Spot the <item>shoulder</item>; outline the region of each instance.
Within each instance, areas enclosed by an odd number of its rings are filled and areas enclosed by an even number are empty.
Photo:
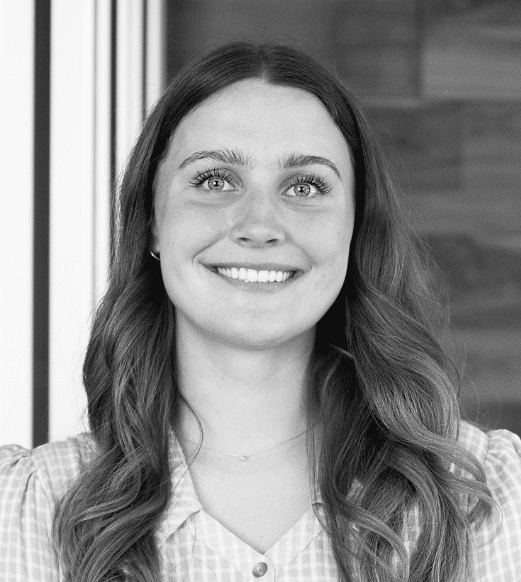
[[[96,449],[93,438],[87,432],[66,440],[45,444],[31,450],[15,445],[8,445],[0,447],[0,495],[4,494],[6,489],[19,488],[31,481],[36,481],[50,502],[54,501],[63,491],[66,486],[77,476],[83,466],[89,462],[95,455]]]
[[[59,569],[52,539],[52,527],[56,503],[79,472],[84,464],[89,462],[95,453],[93,439],[88,435],[80,435],[65,441],[47,444],[31,450],[15,445],[11,445],[0,447],[0,548],[0,572],[7,573],[6,582],[28,582],[36,580],[40,582],[56,582],[59,578]]]
[[[483,468],[487,484],[496,506],[491,517],[480,525],[476,532],[474,561],[476,570],[476,581],[481,582],[488,582],[493,579],[499,582],[515,582],[521,567],[521,440],[519,436],[506,430],[494,430],[485,432],[468,423],[462,423],[460,428],[459,443],[469,452],[475,456]],[[497,577],[492,578],[492,572]]]
[[[513,490],[521,488],[521,439],[518,435],[506,430],[494,430],[486,432],[467,422],[461,422],[458,441],[460,445],[474,456],[483,466],[489,485],[498,479],[502,481],[504,485],[511,486]],[[518,489],[517,493],[521,494]]]
[[[494,430],[485,432],[470,423],[461,422],[458,443],[478,460],[483,468],[488,486],[494,498],[500,507],[516,508],[521,514],[521,440],[519,436],[507,430]],[[521,517],[520,516],[519,526],[521,532]]]

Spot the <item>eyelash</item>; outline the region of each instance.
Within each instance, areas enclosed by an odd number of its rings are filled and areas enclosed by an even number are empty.
[[[313,174],[305,174],[307,175],[295,176],[288,185],[288,189],[301,184],[309,184],[317,188],[317,189],[322,196],[329,193],[331,189],[322,178]],[[217,177],[227,181],[233,186],[234,177],[225,170],[217,168],[212,168],[198,174],[190,181],[191,185],[195,187],[199,186],[209,179]]]
[[[208,179],[217,177],[227,181],[231,184],[233,184],[233,176],[229,173],[221,169],[216,168],[210,169],[196,175],[189,183],[193,186],[198,186],[204,183]]]
[[[298,185],[305,184],[309,184],[317,188],[317,189],[321,195],[328,194],[331,190],[331,189],[322,178],[313,174],[306,174],[308,175],[297,176],[293,178],[288,187],[290,188]]]

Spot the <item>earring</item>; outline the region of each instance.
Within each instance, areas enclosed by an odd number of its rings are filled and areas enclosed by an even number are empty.
[[[150,254],[151,256],[158,261],[160,261],[160,257],[159,253],[154,253],[151,249]]]

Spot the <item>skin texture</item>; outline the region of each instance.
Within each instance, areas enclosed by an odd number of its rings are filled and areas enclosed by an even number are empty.
[[[346,274],[354,219],[353,171],[349,149],[342,135],[319,100],[305,91],[270,84],[258,79],[238,82],[201,104],[181,121],[173,136],[169,150],[156,179],[152,251],[160,254],[164,285],[176,309],[176,352],[179,389],[183,397],[178,407],[176,424],[178,437],[198,442],[204,432],[204,449],[183,440],[197,494],[206,511],[251,546],[263,552],[274,544],[310,506],[311,493],[305,436],[280,446],[275,446],[306,429],[306,368],[313,346],[316,324],[338,296]],[[215,272],[218,265],[242,267],[259,265],[297,274],[285,283],[249,283],[232,281]],[[248,454],[270,449],[244,462],[218,451]]]
[[[353,175],[348,146],[324,107],[315,97],[296,89],[271,85],[259,80],[248,80],[236,84],[213,97],[186,116],[176,130],[167,158],[159,170],[155,209],[155,250],[159,252],[166,290],[176,307],[178,333],[198,334],[248,350],[272,348],[294,340],[303,334],[312,334],[314,326],[337,296],[345,276],[354,215]],[[303,272],[293,283],[264,293],[232,286],[208,269],[206,265],[277,263]],[[306,198],[288,195],[291,178],[311,173],[320,176],[331,190],[328,194]],[[222,167],[234,180],[230,190],[215,191],[189,184],[197,173]],[[249,165],[227,164],[211,159],[198,160],[179,169],[181,163],[196,151],[223,150],[240,152]],[[281,169],[278,162],[293,153],[326,157],[338,167],[340,176],[327,166],[315,164],[297,168]]]

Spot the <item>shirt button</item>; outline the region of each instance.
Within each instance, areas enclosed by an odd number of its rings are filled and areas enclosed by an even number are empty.
[[[258,562],[254,567],[252,571],[253,576],[257,578],[264,576],[268,569],[268,565],[264,562]]]

